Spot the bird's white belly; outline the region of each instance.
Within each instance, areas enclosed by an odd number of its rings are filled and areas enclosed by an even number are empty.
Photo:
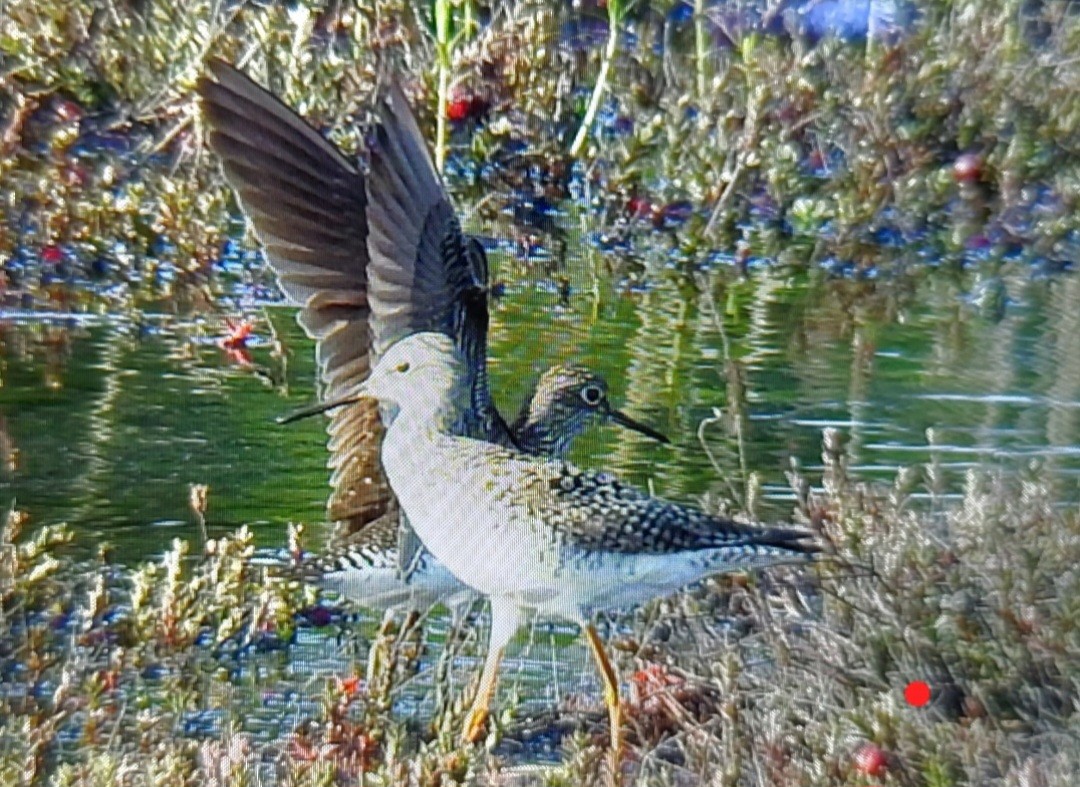
[[[652,598],[668,595],[709,575],[757,564],[777,562],[776,557],[750,561],[746,555],[727,547],[665,554],[582,550],[558,535],[551,523],[545,522],[544,478],[532,475],[529,462],[505,462],[494,473],[484,469],[485,452],[463,453],[455,447],[469,448],[469,443],[429,441],[426,445],[389,435],[382,454],[389,480],[414,529],[429,551],[461,581],[484,594],[512,599],[517,606],[535,608],[542,616],[580,620],[597,610],[631,608]],[[529,497],[529,489],[535,489],[536,500]]]
[[[602,552],[582,553],[565,567],[554,595],[540,603],[534,604],[542,618],[587,619],[597,611],[628,610],[653,599],[666,597],[706,577],[734,569],[746,569],[750,564],[733,564],[723,548],[690,553],[647,554]]]
[[[385,567],[347,570],[330,572],[322,577],[319,584],[325,589],[337,593],[356,604],[369,609],[381,610],[402,606],[409,606],[425,609],[439,602],[455,596],[463,591],[471,593],[449,570],[429,558],[429,565],[407,578],[403,578],[397,570]]]
[[[723,570],[714,556],[707,553],[644,554],[578,551],[552,538],[550,527],[527,512],[524,506],[504,505],[491,491],[463,481],[452,499],[438,493],[439,483],[414,488],[399,498],[420,538],[435,557],[463,582],[485,594],[512,598],[518,606],[536,609],[545,618],[579,620],[598,610],[628,609],[652,599],[670,594],[710,574]]]

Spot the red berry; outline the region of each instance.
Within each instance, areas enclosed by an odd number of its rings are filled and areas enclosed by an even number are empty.
[[[931,698],[931,690],[928,684],[922,681],[912,681],[905,686],[904,694],[906,701],[911,705],[918,708],[927,705]]]
[[[645,197],[635,196],[629,199],[627,203],[627,210],[630,215],[635,218],[649,215],[652,211],[652,205]]]
[[[67,185],[72,186],[85,186],[87,179],[87,173],[85,168],[79,165],[73,165],[64,170],[64,179]]]
[[[855,768],[859,773],[870,776],[879,776],[888,768],[888,757],[884,750],[872,743],[864,743],[854,755]]]
[[[960,183],[972,183],[977,181],[981,178],[982,172],[982,160],[979,155],[972,153],[966,153],[959,156],[954,163],[953,171],[954,179]]]
[[[55,106],[55,114],[57,119],[62,122],[68,122],[80,119],[84,114],[82,109],[78,104],[70,100],[64,99],[57,102]]]
[[[345,694],[350,695],[356,694],[360,690],[361,684],[360,680],[357,676],[352,676],[342,681],[342,689]]]
[[[472,107],[472,100],[468,98],[457,98],[447,102],[446,111],[446,115],[448,119],[454,122],[459,122],[467,119],[470,115]]]
[[[61,262],[63,258],[63,254],[60,248],[56,245],[50,244],[42,248],[41,257],[42,261],[51,264],[57,264]]]

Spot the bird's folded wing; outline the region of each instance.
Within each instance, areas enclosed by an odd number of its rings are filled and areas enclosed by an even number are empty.
[[[317,581],[330,574],[343,571],[362,571],[368,568],[391,569],[397,567],[397,547],[398,529],[396,516],[379,518],[362,530],[314,557],[305,560],[300,567],[301,576],[310,581]]]
[[[789,555],[793,557],[818,552],[807,531],[783,527],[755,527],[650,496],[605,472],[584,471],[560,459],[542,463],[544,478],[540,505],[545,508],[542,518],[567,544],[588,551],[655,554],[723,548],[778,556]]]

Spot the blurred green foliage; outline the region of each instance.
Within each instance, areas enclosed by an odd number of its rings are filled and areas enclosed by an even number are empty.
[[[236,206],[199,140],[200,122],[191,91],[206,56],[237,61],[348,151],[361,151],[365,108],[380,70],[400,69],[413,86],[424,122],[435,127],[431,96],[439,95],[451,118],[449,185],[478,221],[502,235],[535,233],[535,227],[506,228],[501,217],[527,197],[574,203],[586,212],[586,226],[642,237],[667,224],[665,207],[685,203],[690,216],[662,236],[691,259],[739,245],[763,257],[785,250],[809,261],[829,256],[873,265],[881,230],[926,244],[940,254],[961,253],[974,239],[993,253],[1016,252],[1060,261],[1075,253],[1080,175],[1075,140],[1080,137],[1080,18],[1066,1],[1031,4],[966,0],[920,4],[918,17],[894,39],[860,42],[765,34],[757,24],[728,23],[720,8],[699,3],[688,22],[673,2],[634,3],[620,10],[618,46],[603,82],[596,127],[576,157],[568,153],[605,62],[608,18],[605,10],[532,2],[431,4],[196,0],[183,6],[151,0],[89,2],[10,0],[0,18],[0,148],[0,265],[56,245],[80,260],[104,256],[118,272],[169,262],[185,281],[209,279]],[[451,19],[462,34],[441,42],[437,20]]]

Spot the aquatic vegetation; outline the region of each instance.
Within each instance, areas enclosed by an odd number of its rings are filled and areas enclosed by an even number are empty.
[[[823,446],[824,475],[816,489],[797,471],[789,476],[800,518],[833,544],[836,556],[807,577],[805,571],[722,577],[641,610],[619,623],[615,654],[629,691],[625,716],[631,763],[639,784],[695,783],[696,774],[712,773],[714,784],[863,784],[867,775],[921,785],[1069,783],[1079,767],[1080,719],[1073,701],[1080,668],[1080,519],[1053,506],[1053,484],[1034,475],[1016,480],[972,470],[961,500],[920,506],[911,495],[932,480],[932,466],[903,469],[891,486],[867,486],[848,474],[842,438],[829,431]],[[0,674],[0,771],[6,783],[180,785],[195,779],[224,778],[220,783],[341,784],[474,784],[514,772],[513,763],[549,734],[563,753],[544,770],[546,784],[591,784],[602,768],[605,728],[601,706],[564,700],[555,717],[531,716],[512,704],[495,722],[487,746],[461,747],[456,734],[467,706],[444,682],[462,644],[425,639],[416,616],[363,631],[351,624],[321,637],[367,640],[371,669],[321,674],[282,668],[273,656],[302,650],[294,632],[308,626],[315,592],[292,580],[285,564],[256,559],[247,530],[211,543],[200,558],[180,542],[155,562],[132,569],[110,563],[107,552],[87,563],[65,553],[69,533],[49,528],[28,541],[19,534],[20,518],[11,512],[0,545]],[[401,686],[434,669],[439,696],[419,728],[401,712]],[[246,728],[265,702],[286,702],[287,719],[270,731]],[[919,708],[904,701],[904,688],[915,679],[931,687],[930,704]]]
[[[1075,365],[1055,364],[1073,345],[1075,288],[1067,281],[1041,295],[1018,284],[1072,267],[1078,251],[1080,19],[1071,3],[928,2],[889,32],[860,21],[851,36],[822,33],[836,4],[771,16],[739,3],[661,1],[590,3],[319,3],[8,0],[0,20],[0,307],[10,311],[198,313],[275,292],[213,160],[203,152],[191,91],[207,55],[241,62],[348,151],[362,151],[369,101],[381,68],[399,68],[419,106],[456,200],[498,256],[499,290],[526,276],[562,310],[583,293],[592,300],[591,324],[656,288],[693,290],[674,316],[660,315],[630,341],[642,400],[655,393],[682,345],[656,342],[659,329],[721,334],[715,357],[725,409],[700,424],[701,443],[729,491],[724,507],[758,512],[762,485],[745,442],[755,381],[736,338],[759,327],[761,310],[796,304],[777,295],[791,276],[831,282],[832,314],[809,316],[792,337],[792,377],[804,382],[824,373],[812,355],[824,338],[851,340],[853,369],[871,363],[879,312],[904,313],[915,294],[941,302],[929,365],[985,361],[970,345],[993,336],[1028,353],[1028,336],[1006,319],[1016,297],[1047,298],[1056,333],[1036,334],[1059,351],[1009,373],[1044,375],[1065,406],[1046,405],[1045,431],[1069,444]],[[838,433],[826,434],[821,482],[793,468],[790,480],[799,517],[834,545],[836,557],[806,574],[720,577],[612,623],[638,784],[960,785],[1071,785],[1079,771],[1080,537],[1072,479],[1048,461],[1014,477],[972,468],[954,499],[938,462],[903,469],[884,487],[859,480]],[[516,766],[541,759],[545,784],[590,784],[602,769],[605,730],[594,686],[564,688],[542,711],[515,695],[481,747],[458,744],[472,639],[411,619],[362,626],[288,574],[299,540],[269,561],[245,529],[221,538],[203,487],[191,486],[190,508],[205,534],[192,546],[179,541],[146,565],[123,566],[106,547],[92,560],[72,549],[66,528],[28,528],[19,511],[8,511],[0,535],[0,783],[57,785],[442,784],[528,780]],[[42,391],[63,387],[76,323],[3,334],[5,353],[43,357]],[[252,326],[245,318],[194,330],[249,367]],[[120,358],[149,327],[140,318],[110,341]],[[0,420],[3,473],[14,473],[20,453]],[[903,689],[917,679],[932,688],[927,707],[909,705]],[[311,649],[340,656],[334,664],[307,662]],[[970,330],[973,322],[1004,326],[999,334]],[[432,691],[409,693],[434,673]],[[852,372],[852,400],[866,378]]]
[[[626,236],[628,249],[679,248],[687,265],[738,246],[761,258],[795,250],[804,265],[838,257],[860,265],[869,255],[887,259],[881,237],[927,246],[939,255],[1010,254],[1067,262],[1075,251],[1078,167],[1071,143],[1080,121],[1075,74],[1078,16],[1062,1],[1022,10],[976,0],[926,5],[898,33],[852,40],[806,33],[818,23],[798,12],[782,23],[707,3],[609,3],[605,11],[521,2],[493,8],[477,3],[436,2],[416,12],[389,0],[366,7],[197,2],[182,14],[153,1],[98,13],[83,3],[6,4],[0,44],[10,65],[3,86],[4,210],[0,219],[0,244],[7,294],[54,300],[65,285],[120,282],[119,305],[188,285],[205,286],[224,274],[224,245],[235,211],[211,159],[201,154],[191,91],[205,54],[248,59],[250,68],[348,150],[361,149],[365,105],[381,63],[398,62],[435,97],[435,145],[453,190],[484,232],[540,237],[556,247],[579,229]],[[556,209],[541,222],[521,221],[519,206],[543,198]],[[645,202],[659,210],[651,222],[633,222]],[[509,212],[516,216],[512,229],[499,217]]]

